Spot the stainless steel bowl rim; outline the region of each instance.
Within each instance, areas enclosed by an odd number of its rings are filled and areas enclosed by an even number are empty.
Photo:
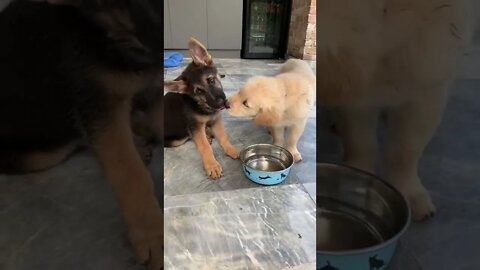
[[[387,182],[378,176],[351,166],[343,165],[335,163],[321,162],[317,162],[317,166],[319,164],[346,168],[369,176],[381,182],[390,189],[397,193],[401,197],[407,208],[407,218],[405,223],[400,231],[392,237],[386,241],[376,245],[370,247],[359,249],[350,250],[342,251],[321,251],[317,250],[317,254],[321,255],[336,256],[340,256],[357,255],[379,250],[384,248],[388,246],[396,244],[401,236],[407,231],[411,223],[411,210],[410,205],[407,199],[395,188]]]
[[[277,173],[285,171],[290,169],[295,163],[293,156],[288,150],[283,147],[276,145],[272,144],[261,143],[257,144],[253,144],[246,147],[241,150],[240,154],[240,158],[241,160],[243,165],[255,171],[262,172],[273,173]],[[264,146],[268,147],[277,148],[283,151],[289,155],[289,157],[292,161],[290,166],[282,170],[274,171],[268,171],[258,170],[249,166],[250,165],[245,164],[244,155],[247,150],[257,146]]]

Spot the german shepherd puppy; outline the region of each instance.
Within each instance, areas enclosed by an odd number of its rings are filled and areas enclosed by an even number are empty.
[[[163,44],[162,11],[161,2],[153,0],[52,0],[48,2],[14,1],[0,13],[0,169],[4,172],[25,172],[42,170],[59,164],[73,152],[82,140],[86,140],[95,152],[102,167],[106,179],[113,189],[128,229],[130,239],[139,260],[151,269],[161,269],[163,260],[163,227],[162,212],[154,192],[152,177],[140,157],[134,144],[130,117],[133,97],[156,96],[155,106],[164,94],[156,95],[155,90],[161,86]],[[143,113],[152,114],[147,119],[160,122],[153,129],[159,139],[163,124],[158,120],[164,108],[146,108]]]
[[[192,61],[186,68],[179,77],[172,81],[165,81],[164,86],[169,92],[164,97],[164,101],[165,111],[169,114],[165,118],[164,142],[167,147],[179,146],[192,138],[201,156],[206,174],[211,178],[216,179],[220,177],[222,172],[222,167],[215,158],[207,136],[207,129],[209,129],[227,155],[236,160],[239,156],[239,150],[232,145],[229,141],[223,126],[219,112],[224,109],[229,107],[221,82],[221,76],[218,72],[214,64],[211,56],[202,44],[192,37],[188,43]]]

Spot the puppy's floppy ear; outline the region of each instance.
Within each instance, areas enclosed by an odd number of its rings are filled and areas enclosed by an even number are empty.
[[[186,93],[187,86],[185,82],[183,80],[180,80],[176,81],[165,81],[164,84],[164,89],[165,89],[169,92],[173,92],[182,94]]]
[[[191,37],[188,43],[189,48],[191,56],[195,64],[207,66],[212,64],[212,58],[202,43],[201,43],[197,40],[195,38]]]
[[[282,114],[279,110],[275,108],[271,108],[265,109],[261,108],[255,116],[252,122],[256,125],[262,125],[269,126],[274,125],[280,122],[282,118]]]

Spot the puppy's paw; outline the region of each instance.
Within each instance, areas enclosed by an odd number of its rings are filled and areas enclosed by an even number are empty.
[[[407,197],[411,206],[412,210],[412,219],[415,221],[423,221],[427,220],[431,218],[435,215],[436,209],[434,205],[428,192],[424,191],[424,192],[415,193]]]
[[[129,231],[129,237],[135,252],[136,257],[138,262],[146,266],[147,270],[158,270],[163,269],[163,258],[164,254],[163,237],[163,227],[161,217],[158,217],[157,225],[153,226],[150,223],[148,226],[136,225],[131,227]]]
[[[434,205],[429,194],[425,188],[421,186],[415,188],[410,186],[406,187],[402,186],[396,186],[399,191],[407,198],[411,207],[412,213],[412,219],[415,221],[423,221],[427,220],[431,218],[435,215],[436,210]]]
[[[229,156],[234,159],[238,159],[240,155],[240,152],[236,147],[232,146],[225,149],[225,153]]]
[[[299,162],[302,161],[302,157],[300,153],[295,153],[294,155],[293,153],[294,160],[295,162]]]
[[[295,162],[299,162],[302,161],[302,157],[300,153],[297,149],[288,149],[289,151],[293,156]]]
[[[213,179],[217,179],[221,177],[222,169],[221,165],[214,159],[212,160],[206,161],[204,164],[204,168],[207,175],[208,176]]]

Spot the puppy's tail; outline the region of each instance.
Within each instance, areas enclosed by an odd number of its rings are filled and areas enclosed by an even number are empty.
[[[279,69],[279,73],[285,73],[290,72],[297,73],[303,76],[308,79],[311,83],[315,83],[315,75],[312,69],[309,64],[305,61],[298,59],[288,59]]]

